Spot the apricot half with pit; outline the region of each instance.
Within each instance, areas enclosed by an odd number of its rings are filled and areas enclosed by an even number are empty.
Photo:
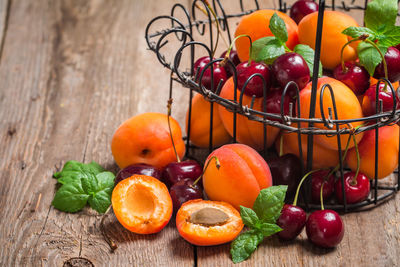
[[[142,234],[147,234],[156,233],[162,230],[167,224],[171,217],[173,209],[172,201],[167,188],[165,184],[164,184],[154,177],[142,175],[133,175],[133,176],[123,180],[116,185],[113,191],[111,200],[114,212],[119,222],[127,229],[135,233]]]
[[[186,240],[192,244],[200,246],[206,246],[217,245],[229,242],[236,238],[244,226],[239,213],[233,206],[225,202],[196,199],[184,203],[178,211],[176,217],[176,226],[181,236]]]

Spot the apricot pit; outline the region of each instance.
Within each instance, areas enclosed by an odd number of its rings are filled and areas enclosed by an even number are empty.
[[[226,213],[219,209],[215,208],[206,207],[206,208],[201,209],[192,213],[189,219],[191,223],[197,224],[205,226],[211,226],[222,225],[226,223],[229,218],[229,217]]]

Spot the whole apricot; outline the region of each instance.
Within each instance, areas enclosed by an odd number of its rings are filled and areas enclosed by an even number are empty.
[[[206,167],[209,160],[214,160],[216,156],[220,163],[219,169],[212,161],[205,170],[203,177],[203,187],[209,199],[219,201],[224,201],[229,203],[239,210],[240,205],[251,208],[261,189],[267,188],[272,185],[272,177],[268,165],[263,158],[259,155],[257,151],[246,145],[240,144],[227,144],[213,151],[208,157],[205,164]]]
[[[335,79],[328,77],[323,77],[318,79],[316,103],[315,108],[315,118],[322,118],[321,111],[320,95],[323,85],[328,84],[332,87],[335,100],[338,118],[340,120],[358,119],[363,117],[362,109],[358,99],[352,90],[343,83]],[[300,91],[300,102],[301,118],[309,118],[310,111],[311,91],[312,83],[310,82],[304,89]],[[314,136],[315,142],[328,149],[335,150],[339,150],[337,136],[328,136],[320,134]],[[323,107],[325,118],[328,118],[329,108],[331,108],[334,117],[333,106],[333,102],[331,97],[330,90],[326,87],[323,97]],[[348,140],[348,134],[342,134],[340,138],[341,142],[341,149],[344,150]],[[322,123],[315,123],[313,126],[321,129],[329,129]],[[351,126],[355,128],[363,122],[353,122]],[[358,143],[362,137],[362,133],[355,136]],[[349,127],[349,125],[341,125],[339,128]],[[354,146],[354,142],[350,142],[350,148]],[[307,128],[307,124],[303,123],[302,126]],[[337,129],[335,125],[333,129]]]
[[[378,169],[377,178],[380,179],[389,175],[398,167],[399,143],[399,126],[395,124],[396,125],[384,126],[379,128],[378,133],[379,140],[378,147]],[[363,137],[358,144],[358,148],[360,157],[360,172],[364,173],[368,178],[373,179],[375,176],[375,129],[365,131]],[[351,148],[347,153],[346,160],[347,165],[355,172],[357,168],[357,157],[355,148]]]
[[[249,120],[247,117],[238,114],[236,122],[236,135],[238,142],[248,145],[252,147],[257,150],[262,150],[264,147],[264,132],[263,123],[256,121]],[[232,137],[233,135],[233,118],[234,114],[219,104],[218,108],[221,119],[225,128]],[[226,99],[234,99],[234,84],[232,76],[226,82],[223,87],[221,91],[220,96]],[[267,133],[266,146],[269,147],[273,144],[279,132],[279,128],[270,126],[267,126],[266,129]],[[262,111],[263,103],[263,98],[256,98],[253,107],[255,110]],[[243,95],[243,106],[247,106],[250,107],[252,98],[246,95]],[[237,101],[239,102],[240,91],[237,88]]]
[[[237,27],[234,36],[236,37],[245,34],[250,36],[253,42],[258,39],[269,36],[273,36],[273,35],[269,27],[270,20],[275,12],[280,18],[284,20],[288,33],[288,40],[286,44],[291,50],[299,42],[298,31],[298,27],[296,23],[289,16],[284,13],[275,10],[267,9],[262,9],[254,12],[248,15],[243,16],[240,21]],[[238,55],[241,62],[249,60],[249,55],[250,43],[247,38],[240,38],[236,40],[235,44]]]
[[[177,161],[170,135],[168,124],[168,116],[161,113],[143,113],[129,119],[120,125],[114,134],[111,143],[111,148],[114,159],[117,164],[121,169],[129,165],[140,163],[148,164],[158,168],[162,168],[171,162]],[[176,120],[170,117],[171,130],[173,139],[178,156],[181,158],[185,155],[185,145],[182,136],[181,128]]]
[[[206,148],[209,146],[210,128],[210,123],[211,103],[204,98],[201,94],[196,94],[192,100],[192,109],[190,125],[190,141],[196,146],[202,148]],[[217,147],[227,143],[231,140],[231,136],[229,134],[226,130],[220,118],[217,107],[218,104],[213,103],[213,118],[212,127],[213,131],[212,135],[213,139],[213,146]],[[186,121],[188,124],[188,120],[189,110],[186,115]],[[188,130],[188,125],[186,125],[186,134]]]
[[[341,50],[344,44],[345,44],[352,38],[342,33],[343,30],[351,26],[358,27],[358,23],[350,16],[342,12],[336,11],[325,11],[324,14],[323,22],[320,59],[323,66],[328,69],[333,70],[341,61]],[[308,45],[315,50],[315,45],[317,28],[318,12],[314,12],[304,17],[300,22],[298,26],[299,43]],[[344,61],[351,61],[357,59],[357,48],[358,42],[354,42],[345,47],[343,54]]]

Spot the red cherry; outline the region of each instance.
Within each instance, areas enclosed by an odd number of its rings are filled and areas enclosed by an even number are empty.
[[[307,220],[306,225],[306,232],[309,239],[312,243],[321,247],[328,248],[334,247],[338,245],[341,241],[344,235],[344,225],[342,220],[339,215],[335,211],[331,210],[319,210],[310,214]]]
[[[312,176],[311,187],[312,201],[315,203],[320,203],[320,193],[322,184],[324,184],[323,191],[323,199],[326,200],[330,198],[334,191],[334,183],[335,179],[333,174],[328,177],[326,176],[329,174],[330,170],[320,170],[310,175]]]
[[[291,240],[297,237],[301,232],[306,222],[306,214],[304,210],[300,207],[288,204],[285,204],[282,209],[281,214],[277,221],[277,223],[283,230],[277,234],[279,237],[285,240]]]
[[[139,174],[144,175],[151,176],[160,180],[161,180],[161,170],[153,166],[147,164],[143,164],[139,163],[141,164],[136,164],[130,165],[120,170],[117,174],[115,180],[115,184],[125,179],[130,177],[135,174]]]
[[[355,172],[349,172],[344,174],[344,184],[346,199],[347,204],[357,203],[363,201],[368,197],[370,190],[370,183],[368,178],[363,173],[358,173],[357,178],[353,184],[353,177],[355,176]],[[342,182],[339,178],[335,184],[335,191],[336,197],[339,203],[343,203],[343,199]]]
[[[388,80],[393,83],[399,80],[400,80],[400,52],[397,48],[393,47],[389,47],[385,55],[384,56],[387,66],[388,74]],[[385,77],[383,61],[376,67],[373,77],[377,79],[384,77]]]
[[[162,175],[163,179],[168,186],[171,186],[180,181],[186,178],[190,178],[193,182],[194,181],[201,175],[203,171],[202,167],[197,161],[193,160],[185,160],[185,161],[169,163],[164,169]]]
[[[225,82],[227,79],[227,75],[225,69],[218,64],[219,63],[214,63],[213,65],[213,91],[215,91],[220,81]],[[198,59],[194,64],[195,77],[197,77],[196,82],[199,82],[201,72],[210,61],[210,57],[206,56]],[[209,66],[204,72],[202,79],[202,85],[209,90],[211,90],[212,89],[212,85],[211,81],[212,79],[211,66]]]
[[[262,75],[265,81],[267,91],[270,87],[270,73],[269,69],[267,65],[263,63],[251,62],[250,64],[246,61],[241,63],[236,67],[237,73],[237,81],[238,89],[241,90],[246,82],[252,75],[257,73]],[[263,85],[262,78],[256,76],[251,79],[247,85],[245,89],[244,94],[251,96],[255,95],[257,97],[263,97]]]
[[[290,16],[297,24],[301,21],[303,17],[311,13],[318,11],[318,4],[313,1],[309,0],[297,0],[292,6],[290,10]]]
[[[229,58],[235,66],[236,66],[240,64],[240,60],[238,56],[237,51],[232,49],[230,52],[229,57]],[[232,65],[228,63],[224,66],[227,76],[227,78],[231,77],[233,75],[234,71],[232,68]],[[225,51],[221,54],[220,58],[225,58],[227,51]]]
[[[199,185],[199,183],[193,184],[193,180],[189,178],[185,178],[187,179],[183,179],[171,186],[170,191],[170,193],[173,204],[174,211],[176,211],[180,208],[182,204],[190,200],[195,199],[202,199],[203,197],[203,193],[201,188]]]
[[[274,185],[288,185],[287,192],[287,196],[292,195],[295,191],[300,180],[301,176],[301,161],[296,155],[292,154],[286,154],[279,157],[272,157],[267,159],[267,162],[270,169]]]
[[[370,84],[370,76],[367,71],[364,67],[360,66],[353,62],[345,62],[345,71],[342,67],[342,64],[340,64],[334,69],[333,73],[333,77],[338,80],[344,83],[357,95],[362,95],[369,88]]]
[[[375,84],[369,87],[365,93],[363,98],[362,105],[362,109],[364,116],[370,116],[376,114],[376,89],[377,85]],[[383,112],[390,111],[393,109],[393,97],[391,89],[387,85],[385,91],[385,83],[381,82],[379,85],[378,90],[378,99],[382,100],[382,110]],[[396,100],[397,100],[396,105],[396,110],[400,105],[400,101],[399,97],[395,94]]]

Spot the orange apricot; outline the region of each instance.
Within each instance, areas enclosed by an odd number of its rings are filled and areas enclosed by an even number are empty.
[[[168,126],[168,116],[161,113],[149,113],[151,112],[138,115],[131,118],[121,124],[114,134],[111,143],[111,148],[114,159],[117,164],[121,169],[127,166],[138,163],[145,163],[161,169],[169,163],[177,161],[172,142]],[[182,136],[181,128],[176,120],[170,117],[171,131],[177,153],[181,159],[185,153],[185,145]]]
[[[241,217],[238,211],[228,203],[224,202],[196,199],[184,203],[178,211],[176,217],[176,225],[180,235],[186,240],[192,244],[200,246],[206,246],[217,245],[229,242],[236,238],[244,227]]]
[[[192,109],[190,126],[190,141],[195,145],[201,148],[207,148],[209,145],[210,118],[211,106],[210,102],[205,99],[201,94],[196,94],[192,100]],[[231,140],[231,136],[229,134],[226,130],[220,118],[217,108],[217,104],[213,102],[213,131],[212,135],[213,139],[213,146],[217,147],[227,143]],[[189,110],[186,115],[186,122],[188,122]],[[188,130],[188,125],[186,125],[186,134]]]
[[[336,166],[339,162],[339,155],[337,150],[328,149],[322,146],[315,142],[315,137],[314,135],[313,150],[313,160],[312,169],[328,168]],[[299,149],[298,134],[293,132],[289,133],[281,134],[281,138],[283,138],[283,154],[287,154],[291,153],[299,157]],[[307,158],[307,153],[308,135],[302,133],[301,140],[303,159],[304,164],[306,164]],[[278,152],[279,151],[280,145],[280,137],[278,137],[275,143],[275,146]]]
[[[377,175],[378,179],[384,178],[392,173],[398,167],[399,143],[399,125],[391,125],[389,126],[384,126],[379,128],[378,133],[379,140],[378,147],[378,171]],[[360,171],[372,180],[375,176],[375,130],[373,129],[365,132],[363,137],[358,144],[358,148],[360,157]],[[355,172],[357,168],[357,158],[355,148],[349,150],[346,159],[347,165]]]
[[[248,15],[243,16],[240,21],[237,27],[234,35],[235,37],[241,35],[245,34],[250,36],[253,42],[258,39],[269,36],[273,36],[273,35],[269,27],[270,20],[274,13],[277,13],[278,16],[284,20],[288,33],[288,40],[285,44],[292,50],[299,41],[298,32],[298,27],[294,20],[284,13],[275,10],[267,9],[256,11]],[[247,61],[249,57],[249,52],[250,44],[248,38],[238,38],[235,43],[236,48],[240,61]]]
[[[224,201],[229,203],[239,210],[240,205],[251,208],[261,189],[267,188],[272,185],[272,178],[270,170],[267,163],[255,150],[248,146],[243,144],[227,144],[213,151],[208,157],[205,164],[206,167],[209,160],[215,160],[214,157],[217,157],[220,163],[219,167],[211,162],[208,166],[203,175],[203,187],[209,199],[219,201]]]
[[[321,89],[324,84],[330,84],[335,98],[335,103],[336,103],[338,119],[343,120],[362,118],[363,115],[360,103],[354,92],[343,83],[335,79],[328,77],[323,77],[318,79],[315,113],[315,118],[322,118],[320,107],[320,95]],[[310,111],[311,91],[312,82],[310,82],[304,89],[300,91],[300,102],[301,118],[309,118]],[[314,139],[316,143],[328,149],[334,150],[338,150],[338,145],[337,136],[315,135]],[[323,105],[325,118],[328,118],[329,110],[327,109],[332,108],[332,114],[333,112],[333,108],[332,99],[330,94],[330,90],[326,87],[323,97]],[[342,134],[340,139],[341,141],[341,149],[344,150],[348,140],[348,134]],[[328,129],[321,123],[315,123],[314,126],[321,129]],[[355,122],[351,124],[354,128],[360,125],[363,122]],[[355,135],[358,143],[362,137],[362,133]],[[343,125],[339,128],[350,127],[347,125]],[[307,124],[304,123],[301,125],[306,128]],[[350,147],[354,146],[353,142],[350,142]]]
[[[238,142],[248,145],[252,147],[257,150],[262,150],[264,147],[264,132],[263,123],[258,122],[250,120],[246,117],[238,114],[236,124],[236,135]],[[229,111],[223,106],[219,105],[218,110],[222,121],[226,129],[231,136],[233,136],[233,113]],[[220,96],[226,99],[234,100],[234,84],[232,76],[225,83],[221,91]],[[267,142],[266,146],[269,147],[272,145],[276,138],[279,133],[279,128],[270,126],[266,126],[267,134]],[[257,110],[262,111],[262,107],[263,97],[259,98],[256,98],[254,104],[254,109]],[[243,106],[247,106],[250,107],[251,101],[251,97],[243,94]],[[237,101],[239,101],[240,90],[237,90]]]
[[[341,50],[344,44],[345,44],[352,38],[342,33],[343,30],[351,26],[358,27],[358,23],[350,16],[342,12],[336,11],[325,11],[324,13],[322,34],[321,47],[321,54],[320,58],[323,66],[328,69],[334,69],[341,61]],[[308,45],[314,49],[315,49],[315,45],[317,26],[318,12],[310,13],[302,19],[298,26],[299,39],[300,43]],[[357,60],[357,48],[358,42],[354,42],[345,47],[343,55],[344,61]]]
[[[112,198],[111,198],[113,210],[119,222],[127,229],[135,233],[142,234],[147,234],[156,233],[162,230],[168,223],[171,217],[173,208],[173,204],[166,185],[154,177],[142,175],[133,175],[133,176],[123,180],[116,185],[112,193]]]

